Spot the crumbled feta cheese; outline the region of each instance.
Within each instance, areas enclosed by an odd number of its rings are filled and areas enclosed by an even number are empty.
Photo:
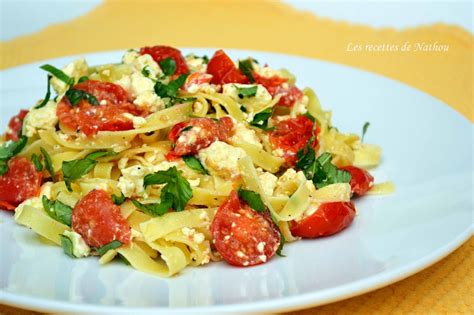
[[[147,92],[154,92],[154,82],[150,79],[144,76],[140,73],[133,73],[130,77],[131,82],[130,91],[132,95],[132,97],[136,98],[136,97]]]
[[[266,244],[266,242],[259,242],[257,245],[257,250],[259,253],[263,253],[264,252],[264,248]]]
[[[23,132],[25,136],[30,137],[36,134],[38,129],[47,129],[54,128],[58,121],[56,114],[56,110],[57,104],[53,101],[49,101],[44,107],[37,109],[31,109],[26,116],[24,120],[23,127]]]
[[[309,100],[307,96],[305,94],[301,99],[296,101],[291,112],[291,117],[296,117],[296,116],[305,114],[307,111],[307,107]]]
[[[67,237],[72,243],[72,248],[73,252],[72,253],[76,258],[87,257],[90,253],[90,247],[86,244],[81,235],[73,231],[71,231],[65,230],[62,235]]]
[[[256,84],[244,84],[231,83],[223,85],[223,95],[227,95],[236,100],[245,103],[244,100],[239,98],[238,88],[247,88],[254,87]],[[257,88],[256,95],[250,99],[253,99],[253,102],[261,104],[269,104],[272,100],[272,96],[264,86],[258,83]]]
[[[204,58],[197,57],[192,54],[186,56],[186,61],[189,68],[192,72],[206,72],[207,68],[207,64],[205,63]]]
[[[267,257],[264,255],[260,255],[259,258],[261,261],[265,263],[267,261]]]
[[[216,86],[208,83],[196,84],[194,83],[187,86],[186,91],[192,94],[199,92],[201,92],[211,94],[216,93]]]
[[[200,219],[204,221],[210,221],[210,219],[208,213],[205,211],[203,211],[199,216]]]
[[[169,169],[174,166],[178,167],[178,163],[177,162],[173,162],[163,161],[158,164],[153,166],[153,172],[164,171],[168,170]]]
[[[266,195],[271,196],[273,195],[273,192],[276,186],[278,179],[276,176],[268,172],[263,172],[260,174],[258,174],[259,179],[263,190]]]
[[[263,66],[263,67],[255,63],[253,63],[253,70],[259,75],[266,78],[270,78],[274,76],[283,77],[282,73],[278,70],[273,69],[268,66]]]
[[[182,231],[183,235],[189,237],[194,235],[195,231],[195,229],[186,227],[183,227],[181,231]]]
[[[125,113],[122,115],[126,118],[131,120],[135,129],[139,129],[140,128],[147,123],[147,120],[144,118],[139,116],[135,116],[129,113]]]
[[[127,91],[131,92],[131,78],[132,77],[125,75],[120,78],[120,79],[115,81],[114,83],[120,86]]]
[[[153,91],[147,91],[137,96],[133,102],[135,105],[148,108],[151,112],[155,112],[164,108],[165,104],[163,100]]]
[[[196,244],[200,244],[204,242],[205,238],[205,237],[203,233],[195,233],[193,236],[193,242],[198,243]]]
[[[87,63],[83,57],[79,59],[74,61],[65,66],[62,70],[67,76],[74,78],[76,82],[81,76],[87,75],[88,67]],[[68,87],[64,82],[57,78],[53,76],[50,82],[53,88],[58,95],[63,95],[66,91]]]
[[[144,178],[147,174],[151,173],[154,171],[149,167],[142,166],[138,165],[137,165],[121,169],[122,176],[119,179],[117,186],[126,197],[131,197],[135,195],[140,196],[145,196],[145,190],[143,186],[143,182]]]
[[[273,155],[275,155],[279,157],[283,157],[284,153],[284,152],[281,148],[277,148],[279,149],[276,149],[272,151]]]
[[[234,176],[239,174],[238,160],[246,156],[246,153],[240,148],[234,147],[224,142],[216,141],[207,148],[201,150],[198,155],[199,159],[205,168],[209,170],[213,174],[226,178],[230,178]]]
[[[234,128],[234,134],[230,139],[231,141],[242,142],[253,144],[261,148],[263,147],[255,131],[249,128],[243,123],[237,123]]]
[[[201,262],[202,266],[204,264],[206,264],[210,262],[211,255],[211,251],[210,248],[208,248],[203,252],[204,256],[203,260]]]
[[[122,60],[122,62],[125,64],[132,64],[140,55],[137,51],[133,50],[129,50],[123,55]]]

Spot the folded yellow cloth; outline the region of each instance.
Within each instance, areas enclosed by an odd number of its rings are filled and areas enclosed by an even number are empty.
[[[37,33],[0,43],[0,69],[38,60],[68,55],[162,44],[185,47],[214,47],[250,49],[286,53],[312,57],[352,66],[384,75],[411,85],[443,101],[473,122],[473,35],[460,28],[441,24],[402,30],[380,29],[334,21],[296,10],[286,5],[273,1],[120,1],[108,0],[88,14],[72,21],[51,26]],[[474,313],[473,298],[474,268],[474,239],[472,239],[448,258],[424,271],[401,282],[365,295],[326,306],[307,310],[297,314],[372,313]]]

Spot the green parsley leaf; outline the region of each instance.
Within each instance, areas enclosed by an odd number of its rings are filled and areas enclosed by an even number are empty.
[[[250,83],[254,83],[255,81],[255,77],[254,79],[253,72],[252,59],[249,58],[244,60],[239,60],[238,68],[240,69],[245,76],[249,79]]]
[[[98,254],[101,256],[105,254],[106,252],[110,250],[119,248],[123,243],[117,240],[113,240],[113,241],[101,247],[96,249],[97,254]]]
[[[69,191],[72,191],[71,182],[80,178],[90,172],[95,166],[98,162],[94,160],[87,158],[82,159],[67,161],[63,161],[62,166],[62,170],[66,186]]]
[[[73,246],[72,242],[67,236],[60,234],[61,245],[63,249],[64,253],[72,258],[76,258],[73,253]]]
[[[361,142],[365,141],[364,140],[365,135],[370,125],[370,122],[365,122],[363,126],[362,131]]]
[[[149,77],[151,73],[150,72],[149,67],[147,64],[142,70],[141,72],[143,76],[147,77],[147,78]]]
[[[52,77],[53,76],[49,75],[47,77],[47,91],[45,96],[42,102],[34,107],[34,109],[38,109],[43,107],[47,104],[49,100],[51,95],[50,86],[50,81]]]
[[[43,65],[40,68],[48,72],[57,78],[62,81],[67,85],[70,86],[74,84],[74,79],[65,74],[63,71],[51,65],[47,64]]]
[[[46,169],[50,174],[53,179],[55,174],[53,165],[52,160],[48,152],[42,147],[40,147],[40,150],[44,158],[45,167]]]
[[[283,234],[279,228],[278,225],[276,225],[280,235],[280,243],[278,249],[277,248],[276,254],[281,257],[286,257],[282,252],[284,245],[286,242],[286,240]]]
[[[89,80],[90,79],[86,76],[83,76],[79,78],[78,83],[81,83]]]
[[[163,72],[166,76],[170,76],[174,74],[176,70],[176,64],[175,60],[169,57],[165,59],[160,61],[159,64]]]
[[[34,165],[36,170],[39,172],[43,170],[43,166],[38,156],[34,152],[31,157],[32,162]]]
[[[183,211],[187,203],[193,196],[191,187],[188,181],[182,176],[180,171],[174,166],[169,169],[165,171],[160,171],[153,174],[149,174],[144,177],[144,186],[145,188],[150,185],[159,184],[166,184],[161,191],[161,204],[171,201],[172,203],[172,208],[176,211]]]
[[[94,160],[102,157],[113,156],[117,155],[117,153],[115,151],[111,150],[108,150],[104,151],[98,151],[91,153],[86,156],[86,158],[90,159],[94,159]]]
[[[209,59],[207,55],[203,55],[201,58],[203,59],[203,63],[206,64],[210,63],[209,62]]]
[[[236,86],[239,98],[242,99],[245,97],[253,97],[255,96],[257,92],[258,86],[254,85],[256,86],[248,87],[240,87]]]
[[[268,121],[269,119],[272,115],[273,110],[272,108],[268,108],[256,114],[255,115],[253,119],[250,123],[250,125],[254,126],[266,131],[274,129],[275,128],[272,128],[268,127]]]
[[[44,194],[42,200],[43,207],[47,214],[53,219],[66,225],[71,226],[71,220],[72,208],[58,200],[52,201],[48,199]]]
[[[155,84],[154,89],[157,95],[163,98],[170,97],[168,98],[173,98],[177,97],[178,91],[185,82],[188,75],[184,74],[179,76],[176,80],[171,81],[167,84],[161,83],[163,82],[157,81]]]
[[[126,199],[126,198],[122,192],[121,191],[121,195],[119,196],[113,195],[111,196],[112,200],[116,205],[120,205],[124,203]]]
[[[258,212],[262,212],[265,211],[266,207],[262,200],[260,195],[257,193],[253,191],[240,188],[238,190],[238,196],[248,203],[248,205],[253,209]]]
[[[176,104],[181,104],[190,102],[194,102],[196,99],[195,97],[181,98],[177,97],[175,98],[170,98],[166,104],[165,102],[165,107],[168,108]]]
[[[14,156],[21,152],[26,145],[27,143],[28,138],[24,136],[21,136],[18,141],[7,141],[0,146],[0,175],[1,175],[5,174],[8,170],[8,161]]]
[[[71,89],[67,90],[65,94],[72,106],[77,106],[81,100],[85,100],[92,105],[100,105],[100,104],[96,97],[93,95],[89,93],[84,91],[71,88]]]
[[[190,168],[202,174],[208,175],[209,174],[208,172],[201,163],[196,157],[191,155],[186,155],[188,156],[182,156],[182,158],[186,165]]]
[[[172,200],[168,200],[164,202],[165,201],[161,200],[161,203],[143,204],[139,202],[136,200],[132,199],[132,203],[136,206],[135,207],[152,216],[160,216],[168,212],[168,211],[172,206]]]

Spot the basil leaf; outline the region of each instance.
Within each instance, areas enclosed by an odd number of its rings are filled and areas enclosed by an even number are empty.
[[[143,204],[139,202],[136,200],[132,199],[132,203],[136,206],[135,207],[152,216],[160,216],[168,212],[168,211],[172,206],[172,200],[168,200],[164,202],[162,201],[158,204],[159,203],[147,204]]]
[[[148,70],[149,66],[147,65],[142,69],[141,73],[142,75],[148,78],[150,75],[151,74],[149,68]]]
[[[202,174],[208,175],[209,174],[208,172],[203,166],[199,160],[195,156],[189,155],[187,156],[182,156],[182,158],[186,165],[190,168]]]
[[[266,207],[262,200],[260,195],[254,191],[242,189],[243,188],[239,188],[238,191],[238,196],[244,200],[251,208],[258,212],[262,212],[265,211]]]
[[[114,249],[119,248],[123,243],[117,240],[113,240],[113,241],[101,247],[96,249],[96,253],[100,255],[100,256],[104,255],[107,251]]]
[[[47,104],[49,100],[51,95],[50,86],[50,81],[52,77],[51,75],[48,75],[47,80],[47,91],[45,96],[42,102],[36,106],[35,105],[34,109],[38,109],[43,107]]]
[[[121,191],[121,195],[119,196],[113,195],[111,196],[112,200],[116,205],[120,205],[124,203],[126,199],[126,198],[122,192]]]
[[[165,59],[160,61],[159,64],[163,72],[166,76],[170,76],[174,74],[176,70],[176,64],[175,60],[169,57]]]
[[[79,78],[78,83],[81,83],[89,80],[90,79],[86,76],[83,76]]]
[[[8,171],[8,165],[6,161],[4,160],[0,160],[0,176],[4,174]]]
[[[52,160],[48,152],[42,147],[40,147],[40,150],[44,158],[45,167],[46,169],[50,174],[53,179],[55,174],[53,165]]]
[[[210,63],[209,62],[209,59],[207,55],[203,55],[201,58],[203,59],[203,63],[206,64]]]
[[[64,253],[72,258],[76,258],[73,253],[73,246],[72,241],[66,236],[61,234],[59,235],[60,237],[61,245],[63,249]]]
[[[63,161],[62,166],[62,170],[66,186],[69,191],[72,191],[71,185],[71,181],[77,180],[91,171],[95,166],[98,162],[94,160],[87,158],[82,159],[67,161]]]
[[[161,191],[161,204],[171,201],[171,207],[176,211],[183,211],[187,203],[193,196],[191,187],[188,181],[182,176],[180,171],[174,166],[169,169],[165,171],[160,171],[153,174],[149,174],[144,177],[144,186],[145,188],[150,185],[159,184],[166,184]]]
[[[276,225],[278,229],[280,236],[280,243],[278,248],[277,249],[276,254],[281,257],[286,257],[282,252],[284,245],[286,242],[286,240],[283,234],[278,227],[278,225]]]
[[[43,166],[38,156],[34,152],[31,157],[31,160],[34,165],[36,170],[39,172],[43,170]]]
[[[176,80],[171,81],[167,84],[161,83],[163,82],[157,81],[155,84],[154,89],[157,95],[163,98],[164,98],[168,97],[173,98],[177,97],[178,91],[185,82],[188,75],[184,74],[179,76]]]
[[[43,207],[47,214],[53,219],[66,225],[71,226],[71,222],[72,208],[58,200],[53,201],[49,200],[46,196],[43,195],[42,200]]]
[[[370,122],[365,122],[363,126],[362,131],[361,142],[365,141],[364,140],[365,135],[370,125]]]
[[[253,119],[250,123],[250,125],[257,127],[266,131],[273,129],[268,127],[268,121],[269,119],[272,115],[273,110],[272,108],[268,108],[256,114],[255,115]]]
[[[240,87],[236,86],[239,98],[242,99],[245,97],[253,97],[255,96],[257,92],[258,86],[254,85],[256,86],[248,87]]]
[[[100,105],[100,104],[96,97],[89,93],[84,91],[71,88],[71,89],[67,90],[65,94],[65,95],[70,102],[72,106],[77,106],[81,100],[85,100],[86,101],[92,105]]]
[[[28,138],[24,136],[21,136],[18,141],[11,141],[11,140],[4,143],[0,146],[0,175],[1,175],[5,174],[8,170],[8,161],[14,156],[21,152],[26,145],[28,140]]]
[[[57,78],[62,81],[67,85],[70,86],[74,84],[74,79],[65,74],[63,71],[51,65],[47,64],[43,65],[40,68],[48,72]]]
[[[252,59],[248,58],[250,59],[240,60],[239,59],[238,67],[247,78],[249,79],[250,83],[254,83],[255,81],[255,77],[254,79],[253,72]]]
[[[91,153],[86,156],[86,158],[91,159],[95,159],[108,156],[114,156],[118,154],[115,151],[111,150],[107,150],[105,151],[98,151]]]

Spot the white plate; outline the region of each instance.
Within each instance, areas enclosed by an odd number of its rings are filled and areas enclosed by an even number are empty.
[[[246,312],[285,311],[323,304],[361,294],[400,280],[436,262],[461,245],[472,234],[472,143],[473,128],[469,122],[440,101],[415,89],[389,79],[352,68],[305,58],[268,53],[231,50],[232,58],[252,56],[275,67],[285,67],[297,74],[299,86],[312,86],[318,94],[324,107],[333,110],[334,124],[341,130],[359,133],[365,121],[371,122],[365,141],[383,146],[383,162],[373,173],[377,181],[393,180],[397,189],[394,195],[382,197],[367,197],[356,201],[358,214],[353,224],[346,230],[332,237],[298,242],[285,247],[286,258],[275,258],[265,265],[249,268],[236,268],[223,263],[215,263],[199,268],[190,268],[170,279],[162,279],[145,274],[119,263],[100,267],[96,258],[73,260],[64,255],[60,248],[41,244],[32,231],[14,224],[11,213],[0,212],[1,265],[0,274],[0,303],[49,312],[107,312],[130,311],[141,313],[162,311],[202,313],[232,311]],[[43,62],[9,69],[1,73],[1,127],[6,126],[9,117],[23,107],[28,107],[45,94],[46,74],[38,68]],[[122,51],[87,55],[90,65],[119,61]],[[62,66],[74,57],[47,61],[53,65]],[[183,51],[210,55],[213,51],[205,49],[187,49]]]

